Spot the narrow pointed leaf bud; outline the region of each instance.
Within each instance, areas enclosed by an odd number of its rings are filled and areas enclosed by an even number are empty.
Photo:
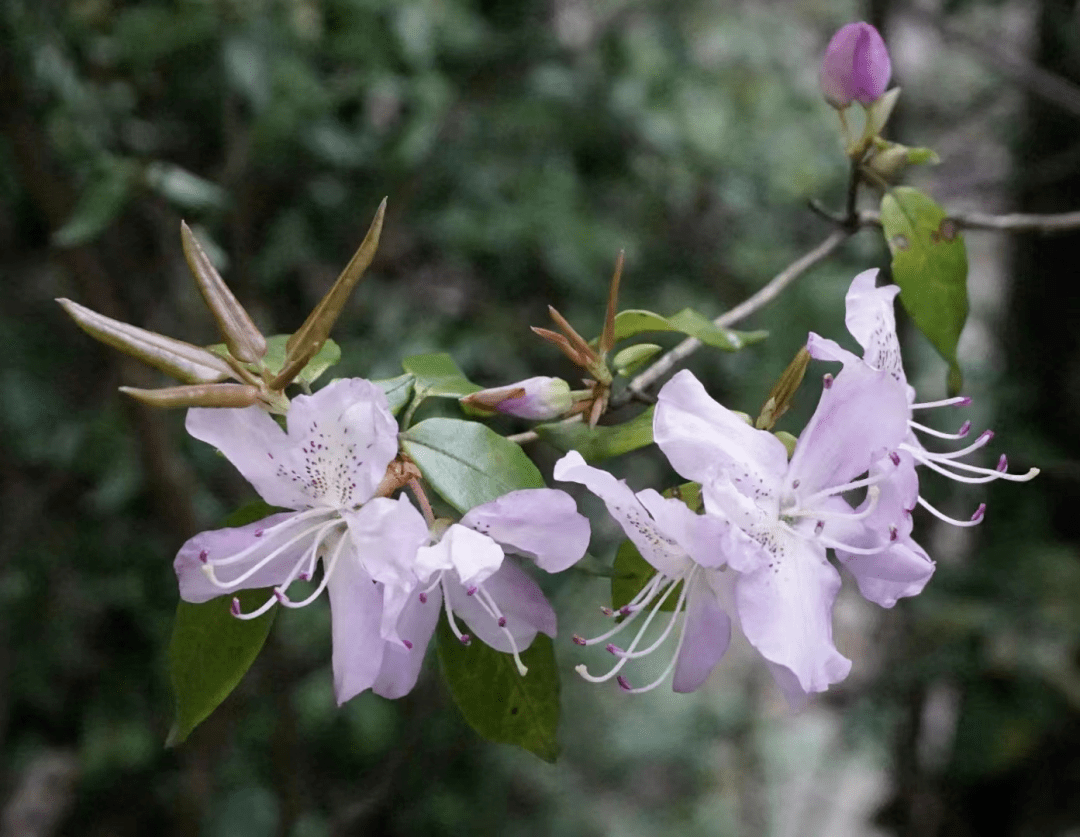
[[[265,338],[255,325],[246,311],[229,289],[186,223],[181,221],[181,237],[184,254],[197,285],[216,322],[231,355],[238,360],[249,363],[254,362],[265,356],[268,347]]]
[[[836,32],[827,46],[819,72],[820,87],[826,101],[837,109],[845,109],[855,100],[868,106],[884,94],[891,74],[891,63],[885,43],[876,29],[868,23],[859,22],[846,25]]]
[[[563,415],[569,411],[573,403],[568,383],[562,379],[538,376],[502,387],[482,390],[461,398],[460,403],[468,409],[483,414],[500,413],[533,420],[550,420]]]
[[[147,405],[160,408],[213,407],[240,408],[255,405],[260,397],[258,387],[247,385],[222,383],[155,389],[143,389],[128,387],[120,387],[120,391]]]
[[[754,426],[758,429],[770,430],[789,408],[796,392],[801,384],[810,360],[810,353],[805,346],[800,349],[776,382],[762,408]]]
[[[605,358],[614,346],[614,333],[615,319],[618,309],[618,297],[622,271],[626,252],[620,250],[609,289],[609,295],[605,318],[605,322],[598,346],[600,356]]]
[[[203,348],[112,319],[65,298],[58,301],[79,327],[92,337],[185,383],[196,384],[217,382],[233,376],[231,368],[222,358]]]
[[[331,288],[315,307],[302,325],[289,339],[286,345],[288,367],[295,356],[309,352],[308,359],[321,348],[342,310],[350,294],[373,260],[378,245],[385,214],[386,198],[380,204],[371,225],[357,251]]]

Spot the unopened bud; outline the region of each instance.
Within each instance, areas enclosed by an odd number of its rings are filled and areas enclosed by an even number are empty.
[[[548,420],[560,417],[569,411],[573,404],[569,384],[562,379],[538,376],[503,387],[482,390],[461,398],[460,402],[466,409],[476,413],[489,415],[496,412],[532,420]]]
[[[820,87],[826,101],[837,109],[847,108],[854,100],[868,106],[885,92],[891,73],[891,63],[885,43],[876,29],[868,23],[858,22],[845,25],[834,35],[827,46],[819,72]]]

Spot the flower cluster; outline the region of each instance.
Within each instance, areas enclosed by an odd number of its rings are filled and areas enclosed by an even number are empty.
[[[246,526],[204,532],[185,542],[174,562],[183,600],[198,603],[245,588],[268,588],[272,591],[262,606],[245,614],[234,597],[233,614],[241,619],[255,618],[277,604],[291,608],[306,606],[327,590],[331,604],[335,690],[339,704],[368,688],[391,699],[408,693],[416,682],[426,648],[443,608],[454,633],[467,645],[473,635],[495,648],[512,654],[524,674],[519,652],[530,645],[538,631],[554,637],[557,618],[535,582],[521,569],[503,558],[506,551],[526,556],[543,569],[555,573],[580,560],[589,540],[589,524],[566,493],[549,489],[518,490],[471,510],[458,522],[427,520],[406,496],[388,497],[402,480],[391,478],[398,453],[398,429],[381,388],[363,379],[344,379],[291,401],[285,431],[260,407],[188,410],[187,432],[219,449],[270,505],[290,509]],[[301,599],[289,594],[294,584],[314,585]]]
[[[656,573],[632,602],[613,615],[622,620],[611,630],[591,639],[574,636],[579,645],[603,643],[618,660],[605,675],[593,676],[581,665],[579,672],[592,682],[615,678],[629,692],[652,690],[674,669],[673,689],[689,691],[702,684],[729,646],[733,616],[751,645],[764,657],[779,686],[793,705],[845,678],[852,664],[833,644],[831,611],[842,580],[826,555],[830,549],[855,578],[863,597],[886,608],[921,591],[934,571],[934,563],[912,538],[912,510],[920,504],[940,519],[963,527],[980,522],[985,508],[981,505],[967,522],[949,518],[919,496],[917,467],[921,466],[961,482],[978,483],[997,479],[1030,480],[1038,471],[1011,475],[1004,455],[993,470],[960,461],[967,454],[986,445],[993,433],[985,432],[971,445],[948,453],[931,453],[920,443],[914,431],[951,439],[964,437],[968,423],[956,434],[942,434],[912,420],[912,410],[971,403],[965,398],[918,404],[903,374],[892,306],[897,287],[875,288],[876,270],[857,275],[847,295],[847,327],[864,348],[863,359],[812,333],[808,346],[813,357],[845,364],[837,376],[825,375],[821,399],[789,459],[783,442],[712,400],[689,370],[680,372],[660,390],[653,428],[655,441],[678,474],[701,485],[705,514],[696,516],[683,503],[648,490],[634,494],[628,487],[571,452],[556,465],[555,478],[582,483],[600,498]],[[660,676],[645,686],[634,688],[622,672],[627,662],[654,652],[673,630],[680,612],[686,612],[672,661]],[[650,646],[641,649],[646,630],[677,589],[681,589],[667,626]],[[637,634],[625,650],[608,640],[633,625]],[[865,499],[853,509],[844,495],[865,490]]]

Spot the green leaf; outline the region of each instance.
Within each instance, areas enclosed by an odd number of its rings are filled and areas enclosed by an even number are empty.
[[[614,573],[611,579],[612,608],[616,611],[630,602],[645,586],[656,573],[656,569],[643,558],[635,545],[627,539],[618,548],[614,562]],[[673,590],[669,591],[660,609],[664,611],[674,611],[680,594],[682,581]]]
[[[701,484],[696,482],[688,482],[668,489],[663,492],[663,496],[667,498],[675,498],[680,500],[689,508],[696,513],[700,513],[703,509],[702,488]]]
[[[669,317],[664,317],[651,311],[631,309],[620,312],[615,319],[615,342],[645,332],[678,332],[695,337],[707,345],[728,351],[736,351],[764,339],[767,335],[766,331],[743,332],[717,326],[709,319],[689,307]]]
[[[402,448],[420,469],[424,477],[443,498],[461,513],[513,490],[545,487],[540,472],[519,446],[479,423],[449,418],[430,418],[411,427],[401,435]]]
[[[967,276],[968,265],[964,240],[955,223],[948,219],[946,212],[929,197],[910,187],[897,187],[882,198],[881,217],[884,234],[892,255],[892,270],[894,279],[901,289],[900,300],[916,324],[950,365],[949,390],[954,393],[959,390],[962,380],[956,354],[957,343],[968,313]]]
[[[405,358],[402,363],[404,369],[415,376],[415,388],[423,397],[432,396],[457,398],[482,389],[468,380],[448,353],[434,353],[432,354],[416,355]]]
[[[518,745],[548,762],[556,762],[560,749],[556,739],[560,710],[560,684],[551,638],[538,633],[531,646],[519,655],[529,671],[524,676],[520,675],[511,655],[499,652],[476,640],[465,647],[451,631],[445,619],[440,619],[437,643],[438,655],[443,673],[455,703],[471,727],[483,737],[494,742]]]
[[[143,173],[143,177],[147,187],[156,192],[183,210],[198,212],[223,208],[227,201],[227,193],[223,188],[173,163],[161,161],[155,161],[147,165]]]
[[[70,216],[63,226],[52,235],[53,245],[66,248],[78,246],[90,242],[101,234],[124,209],[133,193],[134,179],[134,169],[130,162],[108,156],[99,163],[85,189],[80,196]]]
[[[412,395],[415,378],[410,372],[393,378],[375,381],[372,382],[381,387],[386,395],[390,406],[391,413],[395,415],[407,404]]]
[[[627,347],[616,353],[612,360],[612,364],[618,374],[624,376],[630,375],[662,349],[660,345],[649,343],[639,343]]]
[[[652,426],[654,407],[650,406],[647,410],[623,424],[590,428],[584,422],[557,422],[538,425],[534,429],[540,437],[562,451],[578,450],[587,462],[597,462],[641,448],[653,443]]]
[[[294,380],[311,384],[317,379],[331,366],[339,362],[341,357],[341,351],[339,345],[331,339],[327,338],[323,345]],[[291,335],[275,335],[267,338],[267,352],[262,361],[271,375],[276,375],[284,368],[286,357],[286,343]],[[206,347],[212,352],[223,357],[227,356],[226,344],[220,343]],[[258,372],[258,366],[254,364],[245,364],[247,368],[253,372]]]
[[[234,689],[256,658],[268,635],[276,613],[276,607],[254,620],[240,620],[231,615],[232,596],[226,595],[201,604],[179,601],[169,647],[170,678],[176,700],[176,716],[166,742],[168,748],[181,743]],[[282,510],[257,500],[239,509],[225,520],[223,527],[228,528],[243,526]],[[267,600],[271,590],[240,590],[236,594],[244,611],[252,610]]]

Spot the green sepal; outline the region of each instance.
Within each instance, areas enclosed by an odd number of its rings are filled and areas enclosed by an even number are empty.
[[[577,450],[587,462],[598,462],[647,446],[653,442],[652,426],[654,407],[650,407],[629,421],[622,424],[590,428],[584,422],[556,422],[538,425],[534,429],[540,438],[562,451]]]
[[[643,558],[637,548],[630,540],[625,540],[618,549],[614,561],[614,573],[611,579],[611,588],[612,608],[616,611],[629,603],[645,586],[656,573],[656,569]],[[668,593],[659,610],[673,612],[681,592],[682,581],[676,588]]]
[[[650,311],[634,309],[621,311],[615,318],[614,336],[615,342],[645,332],[678,332],[697,338],[705,344],[727,351],[736,351],[766,338],[768,333],[764,331],[745,332],[719,327],[706,317],[693,309],[687,308],[669,317],[665,317]]]
[[[968,264],[964,239],[955,223],[949,219],[945,210],[926,195],[911,187],[897,187],[882,198],[881,219],[885,238],[891,252],[893,278],[901,290],[899,298],[914,322],[949,364],[949,391],[954,394],[961,388],[962,380],[956,353],[957,344],[968,314],[967,281]]]
[[[403,369],[415,377],[415,389],[420,397],[432,396],[457,398],[477,391],[482,388],[468,380],[449,354],[445,353],[433,353],[407,357],[402,362]]]
[[[400,411],[409,401],[412,396],[415,378],[410,372],[393,378],[373,381],[374,384],[382,388],[387,397],[391,413],[397,415]]]
[[[319,378],[327,369],[340,361],[341,350],[338,344],[328,337],[321,348],[308,362],[301,372],[295,377],[294,382],[310,384]],[[286,345],[290,335],[275,335],[267,338],[267,353],[261,360],[271,375],[277,375],[284,368],[286,360]],[[221,357],[227,357],[227,350],[224,342],[205,347],[210,351]],[[252,373],[259,374],[259,368],[257,364],[244,364]]]
[[[176,701],[176,715],[166,740],[167,748],[182,743],[198,725],[216,709],[233,690],[253,663],[268,636],[276,614],[276,607],[256,619],[248,620],[237,619],[230,613],[233,594],[239,599],[243,611],[252,610],[265,602],[273,591],[268,590],[241,590],[198,604],[179,601],[168,653],[170,678]],[[222,528],[235,528],[261,519],[280,510],[260,500],[246,505],[225,520]]]
[[[530,646],[519,655],[529,671],[524,675],[519,674],[511,655],[497,651],[475,639],[467,646],[463,645],[450,629],[446,619],[440,619],[437,634],[437,651],[443,674],[455,703],[470,726],[479,734],[490,741],[518,745],[550,763],[555,763],[560,751],[556,738],[560,712],[560,684],[552,640],[539,632]]]
[[[545,487],[541,473],[519,446],[480,423],[456,419],[436,417],[427,419],[409,428],[400,435],[402,449],[419,468],[425,479],[440,496],[461,513],[515,490]]]

